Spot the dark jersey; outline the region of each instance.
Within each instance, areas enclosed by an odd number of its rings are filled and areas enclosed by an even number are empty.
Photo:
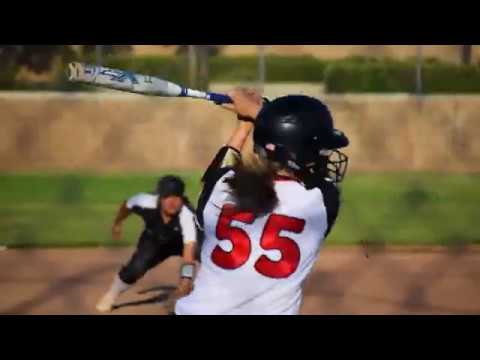
[[[142,218],[145,224],[145,232],[155,237],[158,242],[163,243],[174,241],[182,242],[185,244],[197,241],[197,232],[194,217],[195,217],[193,209],[189,206],[188,202],[183,206],[179,214],[173,218],[171,222],[167,224],[163,222],[158,205],[158,195],[154,195],[145,193],[141,193],[132,197],[127,201],[126,205],[128,209]]]

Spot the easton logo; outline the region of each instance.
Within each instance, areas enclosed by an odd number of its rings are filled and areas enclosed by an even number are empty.
[[[110,76],[110,80],[123,83],[126,79],[130,80],[132,84],[137,84],[139,83],[133,73],[126,71],[115,70],[109,69],[105,69],[100,72],[100,75]]]

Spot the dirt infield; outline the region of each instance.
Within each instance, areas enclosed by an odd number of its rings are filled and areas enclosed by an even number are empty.
[[[373,253],[367,258],[360,248],[326,248],[322,253],[314,271],[306,282],[304,303],[301,314],[480,314],[480,251],[450,251],[446,249],[398,250]],[[94,304],[105,289],[121,263],[127,260],[132,249],[101,249],[42,250],[10,250],[0,251],[0,314],[96,314]],[[176,283],[179,258],[171,258],[148,274],[132,289],[121,297],[117,309],[111,314],[166,314],[160,303]]]

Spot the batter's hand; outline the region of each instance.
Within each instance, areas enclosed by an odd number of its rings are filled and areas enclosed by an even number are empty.
[[[182,278],[179,284],[176,289],[169,297],[166,301],[165,300],[164,306],[168,314],[169,313],[170,314],[174,312],[175,305],[178,299],[188,295],[193,289],[193,280],[188,278]]]
[[[122,229],[121,225],[115,224],[114,224],[112,228],[112,236],[113,240],[118,241],[120,241],[122,237]]]
[[[234,112],[241,118],[245,118],[253,120],[256,118],[261,109],[263,105],[263,99],[260,93],[254,89],[238,88],[234,90],[227,93],[232,100],[234,104],[227,104],[221,105],[226,109]]]
[[[177,293],[178,298],[183,297],[189,294],[193,289],[193,280],[189,278],[182,278],[175,292]]]

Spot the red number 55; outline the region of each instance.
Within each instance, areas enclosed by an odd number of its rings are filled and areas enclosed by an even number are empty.
[[[268,219],[264,228],[260,242],[260,246],[266,250],[279,250],[282,258],[278,261],[271,260],[265,255],[260,256],[254,264],[256,271],[265,276],[272,278],[285,278],[294,273],[298,266],[300,259],[300,250],[295,241],[287,237],[278,235],[282,230],[286,230],[296,233],[301,233],[305,225],[305,220],[276,214],[272,214]],[[211,256],[213,263],[222,268],[231,270],[239,268],[246,263],[251,253],[251,241],[247,233],[242,229],[237,227],[231,226],[232,221],[237,221],[248,224],[251,224],[256,219],[252,213],[236,211],[232,205],[226,204],[222,209],[216,229],[216,237],[220,240],[230,240],[233,248],[230,252],[224,251],[218,244],[214,249]]]

